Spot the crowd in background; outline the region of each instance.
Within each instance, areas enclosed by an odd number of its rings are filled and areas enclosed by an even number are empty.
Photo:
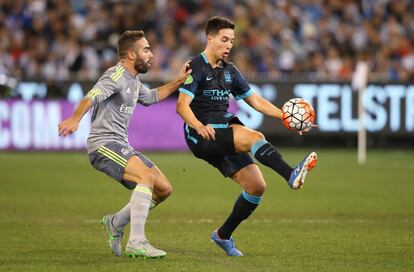
[[[409,81],[414,79],[414,1],[404,0],[270,0],[193,0],[187,1],[167,0],[112,1],[90,0],[2,0],[0,4],[0,74],[22,79],[39,78],[50,80],[70,80],[75,79],[94,80],[105,70],[117,62],[116,43],[121,32],[130,29],[144,29],[155,57],[149,76],[162,78],[176,75],[182,63],[203,50],[206,38],[204,31],[206,22],[211,16],[222,15],[233,19],[236,25],[236,40],[229,59],[249,78],[279,78],[301,76],[317,80],[331,79],[346,80],[351,77],[356,63],[359,59],[368,59],[370,66],[371,76],[376,79]]]

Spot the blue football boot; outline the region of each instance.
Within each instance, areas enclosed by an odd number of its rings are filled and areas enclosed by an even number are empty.
[[[317,160],[317,155],[314,151],[308,155],[292,170],[289,181],[288,182],[289,186],[293,189],[300,189],[305,181],[305,178],[307,174],[312,168],[316,166]]]
[[[243,256],[243,255],[235,246],[234,241],[232,237],[231,238],[227,240],[219,238],[218,233],[217,235],[217,230],[216,230],[212,232],[211,237],[212,242],[213,242],[219,246],[225,251],[228,256]]]

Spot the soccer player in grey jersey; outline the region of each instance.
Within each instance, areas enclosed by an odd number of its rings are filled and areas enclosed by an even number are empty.
[[[147,158],[140,152],[134,150],[129,144],[127,132],[129,123],[137,102],[146,106],[163,100],[176,90],[186,79],[191,72],[188,62],[183,65],[176,80],[155,89],[149,89],[142,84],[138,77],[138,73],[146,73],[150,67],[153,56],[143,31],[125,31],[119,39],[117,48],[120,61],[117,65],[107,70],[101,77],[95,85],[80,102],[72,116],[59,124],[59,135],[65,136],[77,130],[80,120],[89,109],[93,106],[92,125],[87,142],[87,151],[91,163],[96,169],[105,173],[118,181],[127,188],[133,190],[130,202],[117,213],[103,217],[102,222],[109,236],[109,244],[112,251],[116,256],[121,255],[121,242],[124,227],[130,222],[131,223],[129,239],[126,248],[126,254],[131,257],[141,256],[146,257],[163,257],[167,253],[151,246],[146,239],[144,228],[149,209],[154,207],[169,196],[172,190],[171,184],[159,169]]]

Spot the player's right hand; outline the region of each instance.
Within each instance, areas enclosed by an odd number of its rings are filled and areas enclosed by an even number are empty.
[[[68,119],[62,121],[58,126],[58,128],[59,136],[63,136],[64,137],[74,132],[78,129],[79,123],[80,122],[72,118],[68,118]]]
[[[316,127],[318,126],[312,123],[310,123],[310,125],[306,128],[302,130],[299,130],[298,133],[300,135],[302,135],[310,131],[312,128]]]
[[[213,128],[209,125],[202,125],[196,128],[197,133],[204,139],[207,140],[215,140],[215,132],[214,128]]]

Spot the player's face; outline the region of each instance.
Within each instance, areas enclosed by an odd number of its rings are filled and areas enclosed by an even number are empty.
[[[222,29],[215,35],[209,35],[208,38],[212,50],[215,54],[217,59],[226,59],[228,56],[232,47],[233,47],[234,39],[235,38],[234,31],[233,29]]]
[[[151,65],[152,60],[154,56],[151,51],[150,48],[148,41],[144,38],[142,38],[137,41],[136,42],[136,50],[133,50],[135,57],[134,64],[135,70],[139,73],[146,73],[150,67]]]

